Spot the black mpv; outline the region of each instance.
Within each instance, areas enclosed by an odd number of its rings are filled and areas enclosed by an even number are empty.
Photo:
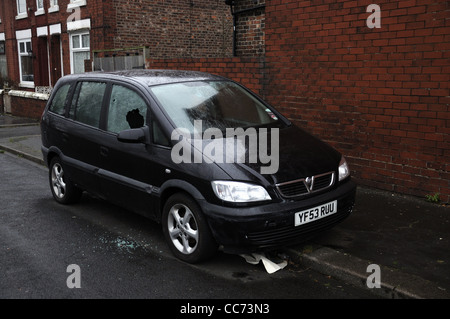
[[[192,264],[210,257],[220,248],[226,252],[239,253],[255,251],[290,245],[306,239],[340,222],[352,212],[357,185],[351,180],[347,163],[338,151],[294,125],[276,110],[250,91],[237,83],[219,76],[199,72],[162,70],[135,70],[109,73],[89,73],[65,76],[58,81],[49,99],[41,120],[42,151],[49,170],[49,183],[53,196],[59,203],[68,204],[79,200],[83,190],[161,223],[166,240],[172,251],[179,258]]]

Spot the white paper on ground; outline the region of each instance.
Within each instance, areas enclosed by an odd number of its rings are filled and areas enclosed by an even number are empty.
[[[245,254],[243,254],[239,255],[244,258],[248,263],[253,264],[257,264],[261,261],[262,261],[265,268],[268,273],[270,274],[282,269],[287,265],[287,261],[284,261],[278,264],[274,262],[267,258],[264,254],[252,253],[251,255]]]

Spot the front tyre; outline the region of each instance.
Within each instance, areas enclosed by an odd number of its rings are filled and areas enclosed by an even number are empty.
[[[62,204],[68,204],[77,202],[81,197],[82,191],[73,184],[70,179],[65,172],[63,166],[59,157],[54,157],[51,161],[49,167],[49,178],[50,188],[53,196],[56,201]]]
[[[173,254],[178,258],[189,263],[196,263],[212,257],[217,250],[217,245],[211,234],[210,229],[197,203],[190,197],[182,193],[178,193],[171,196],[167,201],[164,207],[162,221],[164,235],[169,246]]]

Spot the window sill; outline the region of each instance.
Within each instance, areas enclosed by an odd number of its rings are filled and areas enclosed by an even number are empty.
[[[86,0],[76,0],[68,4],[67,9],[72,9],[77,7],[86,6]]]
[[[54,5],[56,6],[53,6],[49,8],[48,7],[48,12],[51,13],[60,11],[59,10],[59,5]]]
[[[37,16],[45,14],[45,10],[43,9],[37,9],[39,10],[35,11],[34,15]]]
[[[39,93],[27,91],[19,90],[10,90],[8,93],[8,95],[13,96],[24,98],[33,99],[44,100],[48,100],[49,96],[49,94]]]
[[[25,13],[21,13],[16,16],[15,19],[17,20],[24,19],[28,17],[28,15],[25,11]]]
[[[35,88],[35,84],[32,82],[20,82],[19,85],[19,87],[27,88],[31,88],[33,89]]]

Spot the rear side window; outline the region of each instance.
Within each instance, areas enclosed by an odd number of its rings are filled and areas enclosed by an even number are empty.
[[[147,113],[147,105],[144,99],[136,92],[130,89],[120,85],[113,85],[111,93],[107,124],[107,130],[114,133],[117,133],[124,130],[132,128],[144,127]]]
[[[61,115],[65,115],[65,105],[67,96],[70,86],[70,84],[65,84],[58,89],[53,98],[50,107],[49,105],[49,110],[54,113]]]
[[[102,107],[103,99],[106,87],[106,83],[96,82],[87,82],[79,82],[76,88],[70,111],[70,117],[77,121],[96,127],[99,127],[101,111]]]

